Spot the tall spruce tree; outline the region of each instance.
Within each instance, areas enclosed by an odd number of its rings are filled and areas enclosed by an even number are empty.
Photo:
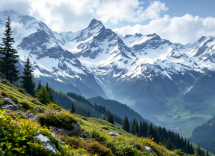
[[[76,110],[73,102],[72,101],[71,112],[72,113],[76,113]]]
[[[12,46],[12,45],[15,41],[14,42],[14,38],[10,37],[12,36],[11,25],[10,17],[9,16],[5,26],[6,27],[5,34],[4,32],[5,37],[1,39],[3,40],[3,41],[0,48],[0,52],[1,56],[0,61],[0,71],[5,75],[7,80],[8,80],[12,83],[13,83],[19,80],[19,72],[17,69],[16,65],[18,62],[18,57],[19,57],[17,53],[18,53]]]
[[[41,103],[46,104],[50,103],[51,101],[49,97],[50,97],[49,94],[44,86],[42,86],[40,90],[37,92],[36,91],[36,95],[38,99]]]
[[[57,98],[56,104],[60,106],[61,106],[61,105],[58,100]]]
[[[42,88],[41,81],[40,79],[39,82],[37,86],[36,92],[37,92]]]
[[[110,113],[108,116],[107,121],[113,124],[114,126],[114,122],[113,115]]]
[[[47,81],[46,85],[46,89],[49,94],[49,99],[52,101],[50,102],[54,102],[53,96],[51,90],[51,86],[50,88]]]
[[[130,132],[130,128],[128,118],[126,115],[125,118],[123,122],[123,127],[122,127],[125,131]]]
[[[23,88],[25,88],[27,92],[31,94],[32,95],[36,94],[35,93],[35,82],[33,80],[33,71],[31,67],[29,58],[28,57],[26,63],[24,67],[23,76],[21,76],[21,79],[23,80],[20,81]]]

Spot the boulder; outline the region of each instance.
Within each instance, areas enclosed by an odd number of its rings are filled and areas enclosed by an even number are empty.
[[[44,146],[44,149],[50,150],[53,154],[56,154],[58,151],[55,145],[53,144],[52,143],[47,136],[45,136],[41,134],[38,135],[33,138],[35,138],[39,141],[40,140]]]
[[[19,110],[19,108],[11,99],[7,98],[4,98],[0,100],[5,101],[3,102],[8,104],[2,105],[2,109],[11,109],[9,110],[14,111]]]
[[[28,115],[29,119],[31,119],[35,118],[35,114],[31,113]]]
[[[144,146],[145,151],[147,151],[154,155],[155,154],[156,156],[156,154],[150,147],[146,146]]]
[[[73,123],[71,124],[73,128],[72,130],[68,130],[64,128],[60,128],[58,127],[52,126],[52,128],[57,130],[56,133],[57,133],[59,129],[61,133],[65,135],[67,134],[71,134],[75,131],[76,131],[80,132],[81,130],[80,125],[76,123]]]
[[[44,111],[40,106],[39,109],[39,113],[44,113]]]
[[[115,132],[110,132],[109,135],[112,136],[121,136],[119,133]]]

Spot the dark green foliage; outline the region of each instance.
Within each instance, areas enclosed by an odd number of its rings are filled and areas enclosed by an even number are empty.
[[[125,131],[130,132],[130,128],[128,118],[126,115],[125,118],[123,122],[123,127],[122,127]]]
[[[38,83],[36,91],[38,91],[42,88],[41,81],[40,79],[39,82],[40,83]]]
[[[190,136],[190,140],[194,143],[199,144],[204,148],[207,150],[208,150],[213,153],[215,153],[215,132],[214,134],[215,130],[215,117],[213,118],[204,124],[194,129],[191,138]]]
[[[60,106],[61,105],[57,99],[56,104]]]
[[[48,84],[48,81],[46,84],[46,89],[49,95],[49,98],[51,102],[54,102],[53,97],[51,90],[51,89]]]
[[[135,118],[138,122],[143,121],[147,121],[148,123],[150,122],[142,118],[142,116],[130,108],[126,105],[114,100],[106,99],[103,98],[98,96],[99,97],[89,98],[88,100],[93,103],[96,103],[102,106],[106,107],[106,109],[110,110],[113,114],[117,114],[120,118],[124,119],[125,115],[127,116],[129,121],[131,121]]]
[[[34,95],[35,93],[35,82],[33,80],[33,71],[31,67],[29,58],[27,58],[27,60],[23,70],[24,70],[23,72],[23,76],[21,76],[22,81],[21,79],[20,83],[21,81],[21,86],[26,89],[26,90],[29,94]]]
[[[76,113],[76,110],[73,102],[72,101],[71,113]]]
[[[51,102],[50,98],[50,94],[49,94],[44,86],[42,86],[40,90],[37,92],[36,93],[37,98],[41,103],[46,104],[50,103]]]
[[[113,115],[110,113],[107,118],[107,121],[113,124],[114,126],[114,122]]]
[[[16,65],[18,62],[18,57],[20,57],[16,54],[18,53],[12,46],[12,45],[15,41],[14,42],[14,38],[11,37],[12,33],[11,28],[10,24],[11,25],[10,17],[8,17],[8,19],[5,26],[6,26],[6,29],[4,34],[5,36],[5,38],[2,38],[3,41],[0,48],[0,52],[1,56],[0,61],[0,69],[1,73],[2,73],[7,77],[5,78],[11,82],[11,83],[15,82],[19,80],[19,72],[17,69]]]

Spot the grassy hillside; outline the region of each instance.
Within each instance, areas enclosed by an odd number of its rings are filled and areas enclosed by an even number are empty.
[[[22,113],[18,113],[17,111],[10,112],[6,112],[6,110],[0,110],[0,129],[1,127],[0,135],[1,145],[0,155],[5,152],[5,155],[53,155],[48,150],[44,149],[44,145],[43,145],[35,139],[35,135],[42,134],[48,137],[59,151],[56,155],[95,155],[93,154],[104,155],[150,155],[148,151],[143,150],[143,146],[149,146],[157,155],[161,154],[165,156],[170,155],[172,151],[167,150],[164,145],[159,145],[150,138],[140,138],[129,133],[123,130],[119,127],[99,118],[86,117],[76,114],[72,114],[65,110],[60,108],[55,104],[49,105],[45,105],[41,103],[36,99],[24,92],[24,90],[14,86],[8,82],[6,83],[0,83],[1,93],[1,98],[8,97],[18,104]],[[52,123],[51,125],[57,124],[59,127],[64,128],[70,125],[70,121],[77,122],[81,127],[82,131],[78,133],[73,133],[73,135],[64,135],[60,132],[57,132],[57,138],[52,135],[53,130],[46,127],[46,123]],[[29,110],[35,114],[37,120],[33,120],[29,118],[28,112],[24,113]],[[118,132],[121,136],[112,137],[107,134],[110,132]],[[82,138],[82,132],[86,130],[87,138]],[[46,111],[43,113],[39,113],[38,107],[42,108]],[[178,150],[174,152],[181,154]],[[43,128],[39,123],[44,124]],[[62,141],[64,142],[64,146],[61,145]],[[59,113],[56,113],[55,109],[57,109]],[[23,105],[19,105],[20,102]]]

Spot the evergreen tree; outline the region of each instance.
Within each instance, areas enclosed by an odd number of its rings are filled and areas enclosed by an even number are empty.
[[[114,126],[114,122],[113,115],[110,113],[108,116],[107,121],[113,124]]]
[[[152,136],[153,138],[153,127],[151,123],[150,125],[147,132],[147,137],[148,137]]]
[[[46,89],[49,94],[49,99],[52,101],[50,102],[54,102],[53,97],[51,90],[51,89],[48,84],[48,81],[46,84]]]
[[[139,126],[137,120],[135,123],[134,132],[135,136],[136,134],[139,135]]]
[[[130,132],[130,128],[128,118],[126,115],[125,118],[123,122],[123,129],[128,132]]]
[[[196,152],[196,156],[201,156],[202,154],[200,145],[198,145]]]
[[[206,156],[209,156],[209,153],[208,150]]]
[[[72,101],[71,113],[76,113],[76,110],[73,102]]]
[[[60,106],[61,105],[58,100],[57,98],[56,104]]]
[[[18,57],[20,57],[16,54],[18,53],[12,46],[12,45],[15,41],[14,42],[14,38],[11,37],[12,33],[11,28],[10,24],[11,25],[10,17],[8,17],[8,19],[5,26],[6,26],[6,29],[4,34],[5,36],[5,38],[2,38],[3,42],[1,45],[0,50],[0,56],[1,54],[0,63],[0,71],[5,75],[7,80],[8,80],[12,83],[18,81],[19,79],[19,72],[17,69],[16,65],[18,62]]]
[[[130,132],[135,135],[136,129],[135,125],[136,127],[136,119],[134,118],[132,123]]]
[[[166,148],[170,150],[172,149],[172,143],[170,139],[169,137],[166,143]]]
[[[47,104],[51,102],[49,98],[49,94],[44,86],[42,86],[40,90],[36,93],[36,95],[39,101],[44,104]]]
[[[39,82],[37,86],[36,92],[37,92],[42,88],[41,81],[40,79]]]
[[[35,82],[33,80],[33,72],[31,67],[29,58],[28,57],[26,63],[24,67],[23,76],[21,76],[21,79],[23,80],[20,81],[22,85],[22,87],[26,89],[26,91],[32,95],[36,94],[35,93]]]

